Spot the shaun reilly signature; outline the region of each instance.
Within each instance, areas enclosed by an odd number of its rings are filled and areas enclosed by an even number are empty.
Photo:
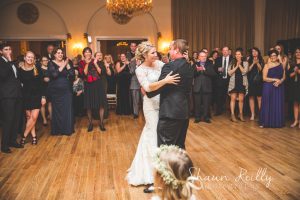
[[[208,187],[204,186],[210,183],[222,182],[226,182],[227,185],[230,181],[232,185],[233,184],[235,183],[238,185],[242,184],[247,185],[250,187],[251,184],[256,183],[261,183],[265,185],[265,187],[269,188],[273,179],[270,175],[267,174],[267,168],[258,168],[258,170],[249,172],[248,170],[241,167],[239,169],[239,173],[235,176],[231,177],[226,175],[217,175],[219,176],[213,175],[203,175],[203,172],[201,172],[200,168],[194,167],[189,170],[191,176],[195,177],[194,183],[201,186],[200,187],[201,189],[208,188]]]

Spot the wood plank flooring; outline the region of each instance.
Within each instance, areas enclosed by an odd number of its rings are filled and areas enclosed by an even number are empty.
[[[134,187],[128,186],[124,178],[133,158],[144,123],[143,117],[133,121],[132,116],[117,116],[112,113],[106,123],[107,132],[101,133],[95,122],[94,130],[91,134],[86,132],[87,124],[87,118],[76,119],[76,133],[71,136],[50,136],[49,127],[38,126],[39,142],[37,146],[32,146],[30,137],[24,149],[14,149],[12,154],[0,154],[0,199],[10,200],[19,199],[35,199],[39,200],[50,199],[75,199],[132,200],[150,199],[151,195],[142,193],[143,187]],[[260,129],[255,122],[242,122],[234,123],[230,122],[227,116],[214,117],[211,124],[202,123],[194,124],[191,118],[187,137],[186,146],[196,168],[195,174],[204,179],[201,190],[195,192],[197,199],[215,199],[219,200],[246,199],[252,200],[269,199],[300,199],[300,130],[288,128],[278,129]],[[225,179],[217,181],[222,175]]]

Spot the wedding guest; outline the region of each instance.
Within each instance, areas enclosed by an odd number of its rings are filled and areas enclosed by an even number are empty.
[[[194,83],[193,88],[195,109],[195,121],[193,122],[197,123],[201,121],[201,118],[203,118],[203,121],[207,123],[211,123],[209,115],[209,111],[211,102],[212,86],[212,77],[216,76],[212,63],[207,60],[207,56],[206,52],[202,51],[201,51],[198,58],[199,62],[198,62],[193,65],[194,71]]]
[[[294,120],[293,124],[291,124],[292,129],[298,125],[300,129],[299,113],[300,99],[300,48],[296,48],[292,62],[289,69],[288,70],[288,74],[290,77],[290,99],[293,103]]]
[[[232,60],[232,57],[230,57],[229,52],[229,48],[226,46],[222,48],[222,56],[217,58],[215,62],[215,70],[218,75],[217,76],[215,82],[215,90],[216,107],[215,115],[221,115],[225,110],[227,95],[229,80],[228,71],[228,67]]]
[[[112,74],[110,69],[109,66],[106,66],[103,58],[103,54],[100,52],[96,52],[94,55],[94,56],[97,61],[97,63],[101,70],[100,79],[101,80],[104,93],[102,95],[104,99],[105,97],[104,113],[104,117],[105,119],[108,118],[108,110],[107,93],[107,86],[108,88],[107,78]]]
[[[46,97],[46,104],[42,105],[41,108],[41,113],[43,121],[43,125],[45,126],[48,124],[46,114],[46,107],[48,110],[48,119],[51,119],[52,112],[51,105],[51,95],[49,95],[48,88],[48,83],[50,80],[47,73],[48,67],[47,68],[49,60],[48,59],[46,56],[43,56],[41,59],[41,71],[43,79],[42,86],[44,93]]]
[[[93,130],[93,125],[92,121],[93,119],[92,114],[92,110],[99,112],[100,119],[99,123],[99,127],[101,131],[105,131],[104,122],[104,113],[107,102],[105,90],[101,76],[102,73],[105,73],[105,69],[100,66],[97,58],[93,59],[92,56],[92,51],[90,47],[85,47],[82,52],[84,59],[79,63],[79,67],[80,73],[84,78],[84,108],[87,109],[87,113],[89,122],[87,131],[90,132]]]
[[[162,62],[166,64],[169,63],[169,59],[168,55],[163,55],[162,58]]]
[[[72,86],[75,74],[74,70],[69,63],[68,57],[65,61],[64,58],[63,48],[55,48],[53,51],[53,60],[48,63],[48,75],[50,79],[48,86],[48,91],[51,96],[52,108],[51,131],[51,135],[57,135],[61,134],[66,135],[71,135],[74,131],[73,101]]]
[[[280,44],[278,44],[273,48],[278,51],[279,55],[278,56],[279,63],[280,62],[284,68],[285,69],[286,69],[288,61],[288,57],[284,54],[284,47]]]
[[[46,92],[43,87],[43,73],[39,72],[35,64],[35,56],[33,52],[27,51],[24,58],[25,62],[23,67],[19,70],[20,80],[23,85],[22,91],[23,97],[23,106],[25,110],[27,122],[26,123],[26,127],[20,143],[24,146],[27,135],[30,133],[32,137],[32,144],[35,145],[37,144],[37,139],[35,126],[39,113],[41,106],[46,104]]]
[[[262,75],[262,71],[264,66],[264,62],[259,49],[255,47],[251,49],[251,53],[248,60],[249,66],[249,71],[247,75],[248,76],[249,86],[249,94],[248,92],[249,98],[249,102],[251,114],[251,116],[250,120],[254,120],[255,118],[255,100],[257,100],[258,108],[259,111],[261,107],[262,86],[263,84]]]
[[[74,57],[72,60],[73,66],[74,69],[78,70],[79,64],[79,62],[78,57]]]
[[[78,116],[80,117],[84,115],[84,84],[83,80],[79,77],[79,73],[78,70],[75,69],[75,79],[73,83],[73,92],[74,112],[74,116]]]
[[[124,53],[123,52],[120,56],[120,61],[116,63],[117,81],[117,106],[116,113],[119,115],[129,115],[132,113],[129,96],[130,94],[129,86],[130,88],[131,77],[129,69],[129,63]]]
[[[270,58],[270,62],[266,64],[263,70],[263,81],[262,102],[259,122],[261,127],[266,128],[279,128],[284,126],[284,87],[283,83],[285,79],[285,71],[283,66],[280,62],[278,58],[279,54],[277,50],[271,50],[268,54]]]
[[[107,93],[110,94],[116,94],[116,78],[115,76],[116,72],[114,64],[114,62],[111,55],[109,54],[108,54],[104,56],[104,63],[105,67],[110,69],[111,75],[109,76],[107,76]]]
[[[213,66],[214,65],[216,60],[219,56],[219,55],[218,51],[214,50],[215,51],[212,51],[208,59],[212,62]]]
[[[154,166],[156,170],[155,175],[155,181],[156,195],[152,196],[151,200],[166,200],[164,199],[173,200],[196,200],[195,196],[192,194],[194,189],[198,190],[199,188],[194,183],[197,177],[193,177],[194,170],[193,163],[186,151],[175,146],[170,146],[162,145],[158,150],[156,155],[154,159]]]
[[[50,60],[54,59],[53,55],[53,51],[55,47],[54,46],[53,44],[48,44],[47,47],[46,51],[47,49],[47,54],[44,56],[48,58],[48,60]]]
[[[135,72],[137,67],[137,62],[135,56],[135,51],[134,54],[130,54],[133,56],[129,61],[129,65],[128,65],[131,76],[130,89],[132,103],[133,111],[133,117],[134,119],[138,118],[139,113],[142,100],[141,86],[140,85]],[[136,50],[136,45],[135,48],[134,50]],[[127,58],[128,60],[128,57]]]
[[[241,50],[236,50],[235,55],[235,57],[232,62],[228,68],[228,74],[230,77],[228,89],[228,92],[230,96],[230,103],[231,117],[231,121],[235,122],[237,121],[235,115],[235,104],[238,97],[239,105],[239,117],[242,122],[244,122],[245,121],[243,115],[244,96],[248,93],[248,81],[247,77],[248,67],[248,62],[242,60],[243,55]]]
[[[22,148],[24,146],[16,142],[17,138],[17,134],[22,113],[22,102],[21,83],[18,77],[18,73],[16,65],[12,61],[12,51],[11,46],[6,43],[2,43],[0,46],[0,98],[1,111],[3,118],[2,129],[1,152],[6,153],[12,153],[9,147]]]
[[[198,52],[197,51],[193,51],[191,61],[191,65],[194,65],[197,61],[198,63]]]

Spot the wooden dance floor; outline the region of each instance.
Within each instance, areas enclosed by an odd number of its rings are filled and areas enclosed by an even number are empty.
[[[38,126],[39,142],[37,146],[32,146],[30,137],[24,149],[14,149],[12,154],[0,154],[0,199],[10,200],[15,199],[36,199],[40,200],[49,199],[90,199],[113,200],[117,199],[136,200],[150,199],[151,194],[143,194],[143,187],[134,187],[128,186],[124,178],[134,156],[144,122],[142,116],[137,120],[133,120],[132,116],[128,117],[111,114],[106,123],[107,131],[103,134],[96,125],[92,133],[87,133],[87,118],[76,119],[76,133],[69,137],[65,136],[50,136],[49,127]],[[195,175],[199,176],[203,183],[197,182],[201,189],[195,193],[198,199],[226,199],[230,200],[239,199],[259,200],[264,199],[300,199],[300,130],[288,128],[278,129],[260,129],[255,122],[244,122],[232,123],[227,116],[214,117],[211,124],[202,123],[194,124],[191,118],[187,137],[186,146],[196,168]]]

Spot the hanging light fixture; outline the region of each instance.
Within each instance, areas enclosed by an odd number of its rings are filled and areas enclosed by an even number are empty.
[[[133,16],[149,12],[152,8],[152,0],[107,0],[106,3],[106,7],[109,13],[111,13],[113,18],[117,23],[121,24],[125,24],[129,22]]]

